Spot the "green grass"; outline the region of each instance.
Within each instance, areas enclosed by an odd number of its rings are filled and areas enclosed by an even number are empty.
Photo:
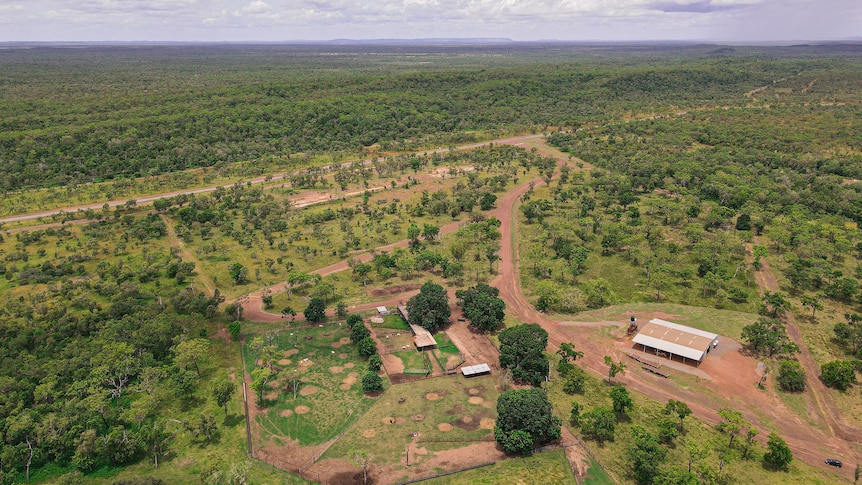
[[[424,352],[418,352],[415,348],[411,348],[408,350],[392,354],[401,360],[403,365],[405,374],[426,374],[428,366]]]
[[[470,443],[436,443],[423,441],[437,439],[479,439],[491,435],[492,420],[497,416],[494,405],[500,392],[495,389],[496,379],[487,375],[467,380],[460,376],[427,379],[393,386],[375,402],[369,410],[348,430],[343,438],[335,444],[324,454],[323,458],[346,458],[351,449],[362,449],[375,458],[375,466],[390,466],[396,470],[402,470],[413,479],[422,475],[413,475],[415,468],[408,468],[403,462],[405,446],[415,441],[411,433],[418,432],[418,446],[427,448],[430,454],[411,457],[411,465],[420,465],[437,451],[466,446]],[[475,389],[474,393],[483,399],[483,403],[471,403],[469,389]],[[443,423],[450,424],[451,430],[443,431],[437,426]],[[464,422],[464,416],[469,416],[471,422],[468,426]],[[430,393],[435,393],[434,400],[428,399]]]
[[[631,314],[642,313],[662,313],[667,314],[662,318],[681,324],[730,337],[736,340],[740,339],[742,328],[756,321],[760,316],[755,314],[728,310],[722,310],[671,303],[646,303],[635,302],[616,305],[570,315],[560,315],[553,317],[560,320],[579,321],[612,321],[627,322]],[[638,322],[641,326],[649,321],[639,317]]]
[[[585,485],[615,485],[615,482],[611,479],[598,462],[591,458],[589,466],[586,471],[587,475],[584,479]]]
[[[349,337],[347,327],[329,324],[323,327],[296,328],[281,332],[278,344],[278,376],[269,382],[263,396],[268,409],[256,417],[265,439],[276,439],[282,437],[297,439],[301,445],[313,445],[327,441],[342,432],[373,403],[373,399],[364,398],[359,380],[366,369],[366,363],[359,357],[354,345],[343,341]],[[249,371],[254,368],[256,357],[250,348],[251,336],[246,336],[246,366]],[[292,376],[295,372],[301,382],[295,399],[292,386]],[[300,405],[310,408],[307,413],[299,415],[296,411]],[[353,383],[346,390],[342,386],[347,387],[348,381]],[[311,393],[302,396],[304,390]]]
[[[574,483],[574,478],[563,449],[556,449],[523,457],[513,457],[488,466],[444,476],[422,482],[437,485],[474,484],[496,484],[500,483],[529,485],[536,484],[567,484]]]
[[[410,329],[408,324],[400,315],[396,314],[385,315],[383,324],[374,324],[374,327],[386,328],[398,330],[402,330],[409,331]]]

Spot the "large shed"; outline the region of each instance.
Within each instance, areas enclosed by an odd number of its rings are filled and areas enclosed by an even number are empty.
[[[718,335],[713,333],[655,318],[645,325],[632,340],[635,344],[639,344],[645,352],[651,350],[656,354],[665,353],[672,361],[676,355],[685,363],[692,361],[697,365],[704,361],[711,349],[718,345]]]

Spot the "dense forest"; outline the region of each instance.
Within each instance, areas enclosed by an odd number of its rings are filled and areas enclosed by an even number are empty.
[[[140,176],[246,161],[268,155],[287,155],[302,152],[358,152],[374,144],[389,149],[447,146],[484,137],[552,126],[575,126],[615,119],[627,113],[660,112],[708,103],[735,105],[746,103],[739,93],[803,72],[841,71],[847,60],[815,58],[818,48],[798,49],[804,58],[786,59],[795,49],[733,53],[711,46],[604,52],[567,46],[516,48],[472,48],[453,56],[452,48],[418,47],[368,52],[349,46],[139,47],[50,47],[0,50],[0,161],[0,185],[5,191]],[[827,96],[841,101],[854,87],[849,85]]]

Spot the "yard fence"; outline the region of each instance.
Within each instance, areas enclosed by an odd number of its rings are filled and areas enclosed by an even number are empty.
[[[398,483],[398,485],[405,485],[419,482],[436,478],[466,471],[492,465],[496,463],[495,461],[488,462],[459,469],[426,476]]]

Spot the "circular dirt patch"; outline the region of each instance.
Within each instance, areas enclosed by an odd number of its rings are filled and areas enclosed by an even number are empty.
[[[275,380],[267,383],[266,382],[266,386],[272,389],[274,389],[278,388],[281,384],[281,382],[277,380]]]
[[[424,420],[425,416],[422,414],[413,414],[415,415],[411,416],[411,419],[416,422],[420,422]]]
[[[279,394],[276,392],[270,392],[272,393],[268,393],[264,396],[265,400],[269,401],[273,401],[277,399]]]
[[[362,434],[366,438],[371,438],[375,437],[377,433],[375,429],[365,429]]]
[[[351,389],[352,385],[350,384],[344,383],[339,386],[340,389],[346,391]]]
[[[480,421],[480,428],[482,429],[486,429],[490,430],[494,429],[495,424],[495,420],[492,418],[482,418]]]
[[[300,395],[304,396],[308,396],[313,394],[319,391],[319,388],[315,386],[304,386],[299,392]]]
[[[281,366],[287,366],[291,364],[293,362],[289,359],[282,359],[278,361],[277,364]]]
[[[394,417],[389,416],[382,418],[382,420],[383,424],[391,425],[389,424],[395,424],[396,420]]]
[[[341,373],[344,369],[343,367],[339,366],[334,366],[329,368],[329,371],[334,374]]]
[[[355,367],[355,364],[351,362],[350,363],[346,363],[344,366],[344,368],[350,369]],[[343,357],[341,358],[346,358],[346,355]],[[342,355],[344,355],[343,353]]]
[[[480,397],[476,396],[475,396],[468,398],[468,402],[471,404],[477,405],[481,405],[484,401],[484,399]]]
[[[331,344],[332,348],[336,348],[336,349],[349,343],[350,343],[350,338],[346,337],[342,337],[338,342],[334,342]]]
[[[461,421],[466,424],[471,424],[473,421],[473,417],[471,416],[464,416]]]
[[[280,412],[279,415],[286,418],[291,416],[294,414],[293,411],[289,409],[285,409]]]
[[[307,377],[302,377],[298,380],[300,380],[300,382],[306,383],[310,382],[310,379]]]
[[[341,359],[345,359],[349,356],[345,353],[340,353],[339,355],[338,353],[338,358]],[[353,364],[352,363],[350,364],[345,365],[345,367],[350,366],[352,367]]]
[[[297,349],[292,349],[284,351],[284,357],[289,357],[291,356],[299,353],[299,350]]]
[[[431,393],[426,394],[425,398],[430,401],[435,401],[440,399],[442,397],[438,394],[433,392]]]
[[[309,413],[310,409],[309,407],[304,405],[300,405],[295,408],[294,412],[297,414],[304,414]]]
[[[472,396],[477,396],[480,394],[480,390],[476,388],[471,388],[468,390],[468,394]]]
[[[444,432],[448,432],[452,430],[452,426],[448,423],[441,423],[437,426],[439,431]]]

